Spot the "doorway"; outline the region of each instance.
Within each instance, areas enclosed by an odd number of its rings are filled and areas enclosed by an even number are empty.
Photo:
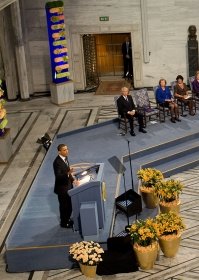
[[[96,44],[97,66],[98,77],[109,76],[122,76],[123,74],[123,63],[122,48],[122,44],[127,36],[130,37],[129,33],[116,33],[111,34],[96,34],[95,37]]]
[[[124,67],[123,62],[122,48],[122,44],[127,36],[131,38],[130,33],[114,33],[110,34],[84,34],[82,38],[83,38],[84,62],[86,78],[86,87],[99,86],[99,81],[103,78],[108,79],[109,77],[117,79],[123,77],[123,71]]]

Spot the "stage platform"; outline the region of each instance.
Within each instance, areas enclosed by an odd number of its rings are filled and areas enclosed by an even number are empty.
[[[46,270],[64,268],[72,268],[72,263],[68,256],[68,249],[71,244],[82,239],[81,235],[77,232],[73,232],[72,229],[64,229],[59,227],[59,215],[57,198],[53,191],[54,186],[53,161],[57,154],[57,148],[58,144],[65,143],[69,148],[69,156],[70,164],[93,164],[101,162],[105,164],[104,173],[104,179],[107,187],[106,214],[105,225],[104,229],[100,230],[99,239],[99,243],[106,243],[107,238],[113,233],[114,221],[114,207],[115,197],[124,192],[122,183],[120,187],[120,177],[109,163],[108,159],[115,156],[122,160],[127,168],[126,175],[127,189],[131,188],[131,179],[129,167],[128,142],[129,141],[133,170],[133,175],[134,187],[137,192],[138,184],[136,177],[136,173],[140,166],[148,167],[151,166],[161,169],[168,176],[199,164],[199,147],[198,142],[199,130],[198,126],[199,120],[199,116],[184,118],[181,123],[173,124],[169,122],[162,124],[158,123],[147,127],[148,133],[143,134],[136,131],[137,137],[132,137],[128,134],[125,136],[121,136],[118,129],[118,125],[115,120],[66,133],[58,134],[47,153],[35,179],[19,213],[14,223],[6,242],[6,260],[9,272],[19,272],[37,270]],[[122,231],[123,227],[118,229]]]

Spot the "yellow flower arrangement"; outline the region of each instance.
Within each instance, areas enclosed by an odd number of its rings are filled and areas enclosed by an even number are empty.
[[[144,168],[146,169],[141,169],[137,172],[138,180],[139,178],[142,182],[142,187],[149,188],[155,187],[154,186],[155,184],[163,179],[164,177],[161,171],[154,168]]]
[[[97,265],[101,260],[102,262],[102,256],[100,255],[104,253],[104,251],[99,244],[92,241],[83,241],[81,242],[77,242],[73,244],[70,248],[69,252],[73,259],[74,259],[80,263],[86,265],[92,266]]]
[[[179,235],[185,229],[185,225],[182,220],[182,219],[179,215],[171,211],[167,213],[162,213],[156,216],[155,220],[154,221],[154,226],[156,233],[158,237],[172,235]]]
[[[154,187],[155,189],[155,193],[159,196],[160,202],[171,202],[177,200],[179,200],[179,194],[181,193],[184,186],[180,181],[172,179],[168,180],[163,180],[159,182],[156,183]]]
[[[157,240],[157,236],[156,231],[154,225],[154,220],[150,218],[149,218],[145,220],[138,220],[136,223],[132,224],[130,228],[129,227],[129,232],[134,243],[136,243],[140,246],[141,246],[145,247],[153,244],[153,242]]]

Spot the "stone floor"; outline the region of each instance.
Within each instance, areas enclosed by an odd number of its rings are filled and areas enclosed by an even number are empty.
[[[7,103],[6,107],[8,111],[9,126],[11,129],[11,134],[13,145],[13,155],[8,164],[0,164],[0,242],[1,246],[0,261],[0,280],[45,280],[74,279],[81,280],[86,278],[77,270],[58,270],[42,272],[20,273],[7,273],[4,257],[4,241],[22,202],[41,163],[45,155],[44,148],[35,142],[46,132],[53,138],[56,133],[61,130],[68,131],[100,122],[116,117],[116,112],[113,99],[113,96],[97,96],[92,93],[84,93],[80,94],[75,94],[75,101],[65,105],[57,106],[52,104],[49,97],[35,98],[27,102],[16,101]],[[188,226],[184,234],[179,253],[174,259],[165,259],[161,254],[152,271],[141,271],[129,274],[121,274],[110,276],[97,277],[97,279],[143,279],[152,280],[173,279],[184,280],[199,279],[199,239],[198,235],[199,223],[199,201],[197,198],[199,191],[199,185],[198,180],[199,172],[199,168],[193,169],[175,176],[182,179],[186,186],[182,199],[183,200],[182,213]],[[64,119],[64,125],[61,123]]]

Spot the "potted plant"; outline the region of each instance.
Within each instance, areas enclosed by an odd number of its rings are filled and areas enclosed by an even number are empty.
[[[5,128],[6,126],[8,121],[6,117],[6,109],[4,108],[5,102],[5,100],[3,98],[4,91],[2,90],[1,85],[1,80],[0,83],[0,136],[3,136],[5,133]]]
[[[178,213],[179,213],[180,207],[180,201],[179,196],[184,186],[183,185],[180,181],[172,179],[168,180],[163,180],[159,182],[154,186],[155,190],[155,193],[158,195],[159,199],[160,211],[163,213],[171,211]]]
[[[179,248],[181,238],[181,234],[185,227],[181,217],[177,214],[171,211],[167,213],[162,213],[156,216],[154,223],[154,227],[155,227],[159,242],[160,247],[162,251],[166,257],[174,257],[176,254]]]
[[[132,224],[130,228],[129,229],[129,233],[132,239],[133,243],[133,248],[137,258],[140,268],[145,269],[150,269],[152,268],[157,257],[158,249],[157,235],[153,219],[147,218],[149,219],[143,220],[139,220],[135,222],[137,223]]]
[[[142,180],[141,181],[140,191],[145,204],[147,208],[155,208],[158,204],[158,198],[156,194],[154,192],[154,187],[156,183],[160,181],[164,178],[162,172],[159,170],[152,168],[146,168],[144,169],[140,169],[137,173],[138,179]]]
[[[80,268],[83,274],[88,277],[95,277],[96,273],[97,264],[101,261],[102,261],[102,256],[100,255],[104,253],[104,251],[99,244],[92,241],[83,241],[75,243],[70,247],[70,248],[69,252],[73,259],[79,262]]]

